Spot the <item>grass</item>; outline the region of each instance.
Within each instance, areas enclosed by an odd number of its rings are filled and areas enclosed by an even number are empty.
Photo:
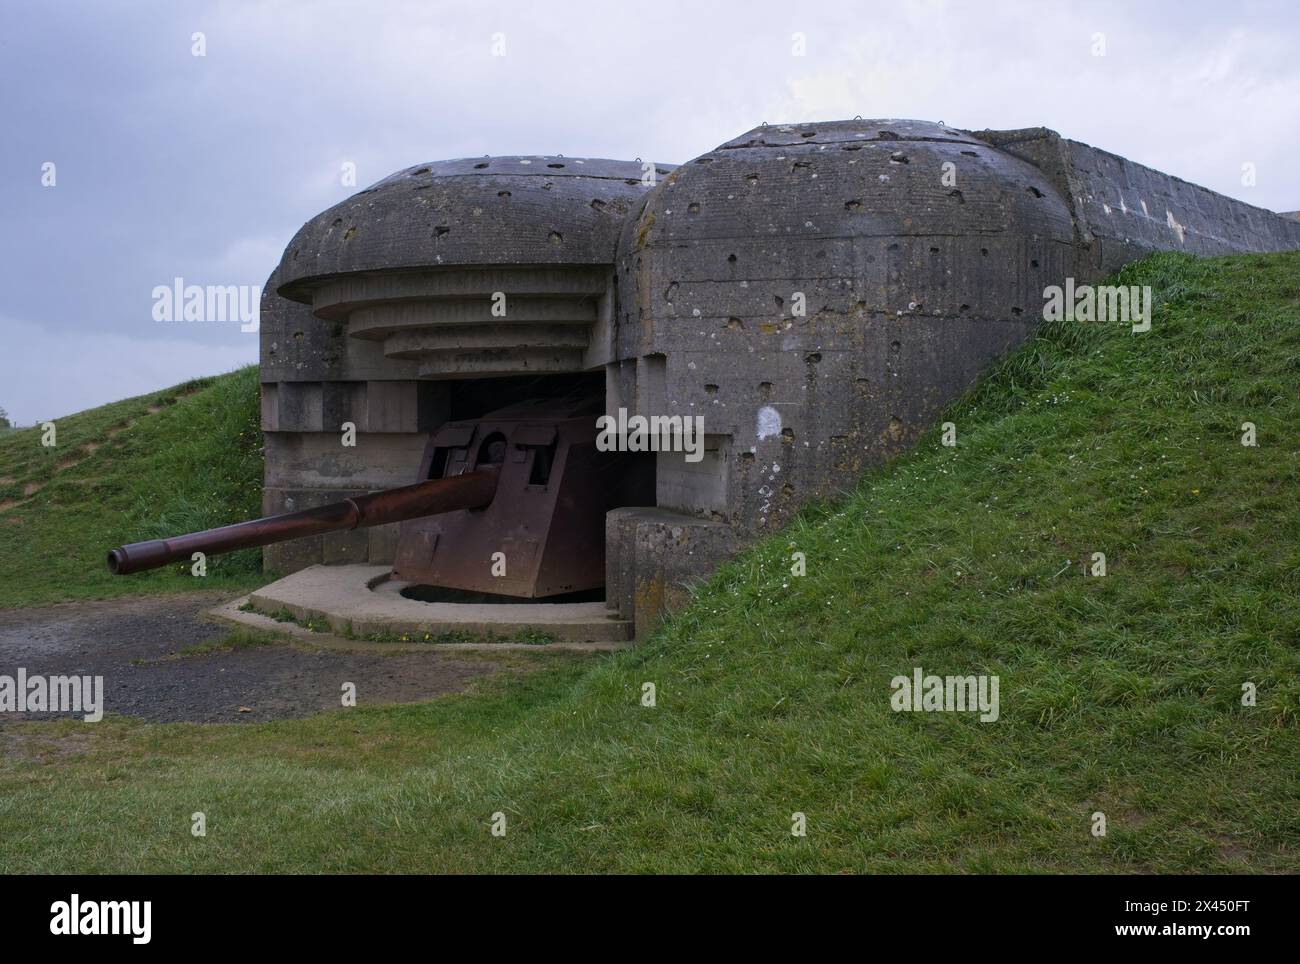
[[[184,647],[177,651],[176,658],[181,658],[212,655],[217,653],[230,652],[273,645],[280,645],[292,642],[282,634],[255,630],[244,627],[237,627],[216,638]]]
[[[297,721],[241,726],[44,723],[5,727],[28,740],[26,755],[0,763],[0,871],[285,871],[1296,872],[1300,822],[1300,442],[1300,254],[1198,259],[1164,254],[1125,269],[1122,283],[1152,285],[1158,298],[1150,334],[1132,336],[1124,325],[1051,324],[944,416],[958,426],[957,448],[944,448],[934,432],[839,503],[809,507],[790,528],[724,567],[646,645],[604,658],[562,661],[466,695],[415,706],[340,711]],[[1000,720],[981,724],[974,713],[892,713],[890,680],[919,666],[931,674],[996,674],[1002,683]],[[1084,574],[1094,552],[1106,553],[1107,576]],[[207,837],[189,836],[192,812],[207,813]],[[1258,447],[1239,444],[1243,421],[1257,425]],[[792,552],[806,553],[807,576],[791,575]],[[807,814],[807,836],[791,835],[793,813]],[[1094,811],[1107,814],[1107,835],[1090,833]],[[489,833],[495,812],[507,819],[505,837]],[[1242,705],[1243,683],[1256,685],[1257,705]],[[656,706],[642,705],[644,683],[656,684]]]
[[[40,426],[0,434],[0,608],[144,593],[248,588],[261,582],[260,549],[209,558],[207,577],[192,577],[189,563],[120,578],[109,574],[104,561],[108,549],[124,543],[194,531],[261,515],[262,462],[257,369],[253,365],[223,376],[199,380],[58,419],[55,447],[43,447]]]

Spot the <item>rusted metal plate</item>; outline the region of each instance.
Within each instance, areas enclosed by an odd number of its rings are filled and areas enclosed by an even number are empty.
[[[602,407],[600,398],[576,401],[549,400],[501,409],[475,421],[446,426],[431,440],[423,462],[422,475],[449,477],[497,465],[500,475],[496,498],[486,509],[459,511],[408,521],[402,527],[395,575],[403,580],[449,588],[528,598],[542,598],[603,587],[605,513],[618,504],[623,473],[629,464],[622,455],[596,451],[596,415]],[[431,559],[422,564],[426,546],[432,546]]]

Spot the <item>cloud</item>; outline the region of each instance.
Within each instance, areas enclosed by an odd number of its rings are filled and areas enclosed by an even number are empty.
[[[1299,19],[1293,4],[1178,0],[1140,5],[1104,0],[1080,6],[994,0],[977,5],[933,0],[709,3],[572,0],[560,8],[523,0],[225,2],[218,4],[149,0],[118,7],[71,2],[0,6],[0,88],[23,93],[7,101],[0,180],[6,231],[0,233],[0,312],[38,326],[42,349],[67,350],[62,380],[132,395],[159,385],[106,378],[80,346],[104,340],[146,378],[129,354],[175,353],[174,370],[188,375],[206,357],[212,371],[245,349],[226,332],[203,327],[171,330],[162,340],[149,318],[151,289],[178,276],[197,284],[262,284],[298,227],[311,216],[398,169],[423,161],[488,154],[555,153],[684,162],[757,125],[850,117],[917,117],[969,128],[1041,126],[1275,211],[1300,209],[1300,188],[1293,176],[1300,131],[1291,121],[1300,100]],[[33,380],[5,381],[0,402],[25,414],[57,403]],[[40,187],[40,164],[58,163],[58,187]],[[191,33],[206,34],[207,57],[191,56]],[[343,162],[357,164],[357,187],[341,183]],[[1258,171],[1257,187],[1240,183],[1247,161]],[[491,56],[495,33],[505,34],[506,57]],[[1092,56],[1095,33],[1106,35],[1106,56]],[[794,56],[796,32],[806,40],[806,56]]]
[[[248,237],[236,239],[201,269],[202,276],[197,275],[186,280],[196,283],[227,284],[261,284],[279,262],[285,243],[276,237],[264,235],[259,237]]]

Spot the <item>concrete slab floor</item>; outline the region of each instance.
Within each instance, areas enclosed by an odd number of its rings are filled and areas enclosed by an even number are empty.
[[[633,623],[618,618],[601,602],[565,603],[526,602],[516,603],[429,603],[406,598],[400,592],[409,584],[393,579],[386,565],[318,565],[294,573],[244,597],[211,609],[212,615],[228,622],[301,635],[317,645],[358,645],[356,638],[378,633],[419,636],[457,632],[503,639],[499,642],[437,643],[439,649],[494,649],[509,648],[618,649],[631,645]],[[259,613],[239,610],[248,601],[261,613],[289,612],[297,621],[328,625],[337,636],[315,632],[290,622],[279,622]],[[540,644],[508,640],[527,631],[550,635],[555,642]],[[403,644],[385,642],[373,644],[387,648]],[[427,648],[428,643],[409,644]]]

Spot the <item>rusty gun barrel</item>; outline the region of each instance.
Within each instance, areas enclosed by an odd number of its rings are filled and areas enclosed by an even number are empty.
[[[315,508],[252,520],[171,538],[138,542],[110,550],[106,561],[111,572],[121,575],[156,568],[177,561],[190,559],[195,551],[210,555],[251,548],[334,531],[363,528],[464,509],[479,509],[491,504],[497,489],[499,469],[492,465],[463,474],[358,496]]]

